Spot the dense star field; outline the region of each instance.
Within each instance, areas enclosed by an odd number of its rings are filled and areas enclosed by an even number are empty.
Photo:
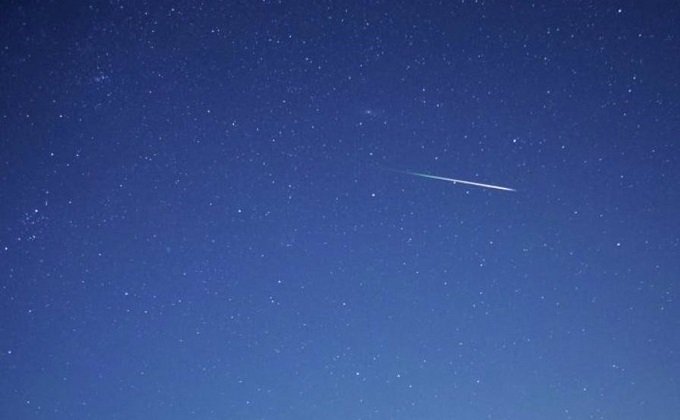
[[[0,10],[0,419],[311,419],[473,420],[478,419],[677,419],[680,408],[680,8],[678,2],[584,1],[509,2],[504,1],[109,1],[7,1]]]

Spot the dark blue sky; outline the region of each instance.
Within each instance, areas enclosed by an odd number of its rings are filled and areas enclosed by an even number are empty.
[[[680,27],[680,6],[675,2],[340,2],[14,2],[0,7],[0,418],[16,419],[676,419],[680,409]],[[517,192],[497,191],[397,173],[411,171],[515,188]]]

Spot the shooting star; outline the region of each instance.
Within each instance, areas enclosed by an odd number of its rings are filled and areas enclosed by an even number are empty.
[[[462,184],[492,189],[511,192],[515,192],[516,190],[511,188],[500,186],[469,181],[438,176],[415,172],[407,171],[396,171],[404,174],[426,178],[440,180],[454,183],[455,184]]]

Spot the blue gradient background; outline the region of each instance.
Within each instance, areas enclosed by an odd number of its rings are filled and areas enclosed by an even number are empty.
[[[5,2],[0,11],[0,413],[2,419],[677,419],[680,412],[680,189],[680,8],[676,2],[368,2],[14,2]],[[395,173],[388,167],[517,188],[513,193],[470,187]]]

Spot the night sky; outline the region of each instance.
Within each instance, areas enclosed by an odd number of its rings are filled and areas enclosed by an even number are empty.
[[[403,1],[249,2],[3,1],[0,14],[0,419],[416,419],[678,419],[680,402],[680,4],[672,1],[430,2]],[[411,172],[503,186],[512,192],[427,178]]]

